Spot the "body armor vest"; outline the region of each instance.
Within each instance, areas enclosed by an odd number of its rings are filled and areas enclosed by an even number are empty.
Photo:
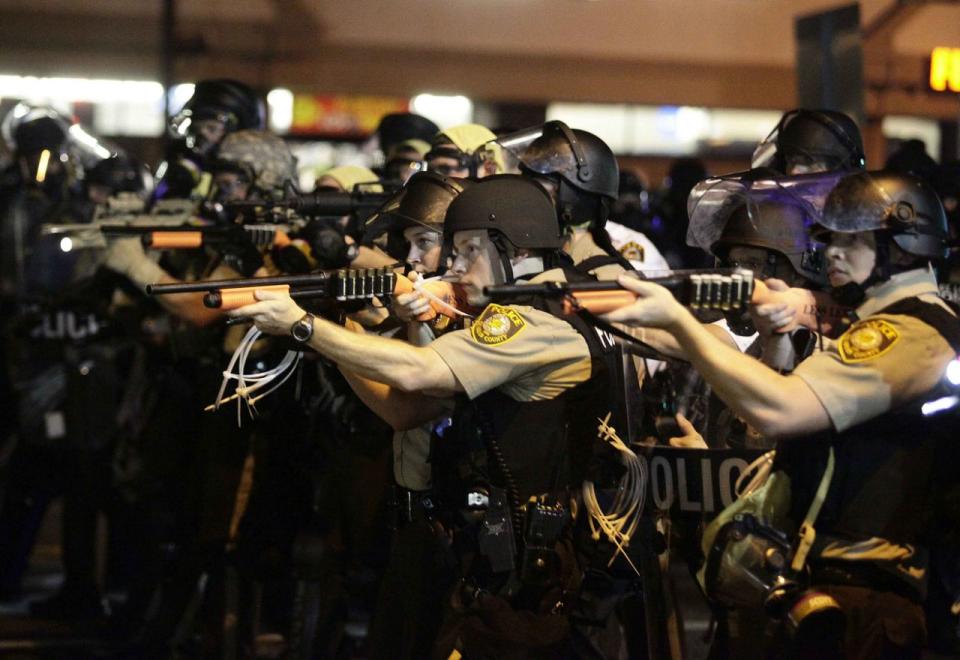
[[[479,485],[505,489],[514,508],[521,506],[533,495],[562,492],[582,482],[597,432],[598,418],[602,419],[609,411],[615,413],[610,423],[620,429],[618,422],[622,412],[615,402],[614,390],[622,390],[622,383],[614,383],[622,367],[622,354],[613,339],[598,331],[576,316],[563,316],[561,301],[532,297],[519,303],[550,313],[570,323],[586,341],[592,362],[591,378],[566,391],[554,399],[538,401],[516,401],[495,388],[471,401],[464,397],[457,403],[452,427],[433,444],[432,457],[434,482],[445,508],[458,508],[471,488]],[[579,272],[563,268],[569,281],[586,279]]]
[[[956,442],[959,416],[955,409],[938,415],[923,414],[922,403],[944,396],[942,385],[922,399],[885,413],[840,433],[826,433],[779,443],[776,461],[791,478],[791,519],[802,520],[818,486],[825,467],[829,446],[834,446],[836,466],[826,499],[816,523],[817,538],[814,553],[835,538],[847,543],[878,538],[894,544],[922,547],[939,496],[957,477],[947,473],[955,470],[957,450],[952,447]],[[935,328],[956,352],[960,352],[960,321],[940,306],[911,297],[885,308],[882,313],[912,316]],[[927,554],[921,550],[905,562],[922,569]],[[896,575],[921,591],[920,580],[912,579],[908,571],[896,571]]]

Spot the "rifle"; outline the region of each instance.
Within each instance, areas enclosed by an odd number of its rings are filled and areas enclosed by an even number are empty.
[[[147,295],[165,295],[183,293],[204,293],[203,302],[207,308],[229,310],[256,303],[255,291],[275,291],[284,293],[295,299],[327,299],[341,303],[370,301],[376,298],[386,300],[395,295],[421,289],[430,300],[431,309],[423,313],[417,320],[430,321],[441,315],[455,320],[468,307],[463,289],[451,283],[440,280],[430,280],[418,286],[403,275],[386,267],[373,269],[347,269],[303,275],[204,281],[188,283],[147,285]]]
[[[151,230],[169,230],[182,226],[188,226],[194,221],[195,203],[190,200],[160,200],[149,213],[143,210],[143,200],[121,196],[109,200],[107,204],[98,207],[93,221],[89,223],[43,224],[41,228],[41,236],[62,236],[61,245],[65,251],[88,248],[106,248],[105,235],[128,233],[145,233]]]
[[[303,217],[337,217],[349,215],[363,217],[368,216],[394,196],[396,191],[392,190],[381,192],[370,191],[360,188],[351,192],[329,191],[324,190],[293,195],[278,200],[246,200],[229,202],[224,205],[229,209],[244,212],[273,209],[283,209],[292,211]]]
[[[738,269],[731,271],[716,270],[702,271],[677,271],[670,275],[646,280],[667,288],[679,302],[694,309],[715,310],[726,312],[743,311],[748,305],[771,303],[787,304],[796,311],[796,321],[779,332],[787,332],[801,326],[827,334],[849,321],[850,310],[833,302],[828,293],[792,288],[785,291],[773,291],[761,281],[754,278],[752,271]],[[530,296],[562,297],[564,314],[572,314],[585,310],[594,314],[603,314],[636,302],[637,295],[612,280],[569,283],[556,281],[533,284],[488,286],[483,292],[493,301],[515,300]]]

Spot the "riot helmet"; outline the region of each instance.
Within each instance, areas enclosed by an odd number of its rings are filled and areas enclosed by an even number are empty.
[[[504,165],[499,146],[496,142],[496,135],[485,127],[478,124],[465,124],[440,131],[432,138],[430,151],[425,155],[428,169],[449,176],[459,176],[464,174],[472,179],[504,172]]]
[[[838,301],[851,306],[860,305],[870,287],[884,282],[897,273],[916,268],[925,263],[945,259],[948,254],[948,231],[945,213],[938,197],[930,185],[918,177],[886,171],[852,173],[840,181],[827,197],[819,224],[813,228],[813,236],[826,242],[830,233],[849,233],[872,232],[875,239],[875,259],[872,271],[864,281],[850,281],[833,287],[833,295]],[[915,258],[907,262],[893,257],[892,246]]]
[[[937,194],[927,182],[913,175],[884,171],[853,173],[840,180],[827,197],[819,223],[814,229],[814,235],[819,238],[827,232],[849,233],[868,231],[880,232],[891,239],[902,252],[927,260],[938,260],[946,257],[948,232],[945,212]]]
[[[456,232],[474,230],[486,230],[497,249],[507,280],[513,279],[513,270],[510,262],[511,248],[543,251],[548,263],[550,254],[560,250],[563,244],[563,235],[550,197],[543,188],[528,178],[512,174],[503,174],[485,178],[466,188],[449,206],[444,225],[444,241],[446,246],[452,247]]]
[[[188,149],[199,156],[205,156],[228,134],[239,130],[264,128],[264,109],[261,99],[249,86],[236,80],[226,79],[210,79],[197,82],[193,94],[180,112],[171,119],[170,130],[173,136],[184,140]]]
[[[412,230],[417,241],[431,241],[435,244],[438,238],[442,241],[445,216],[450,203],[470,184],[472,180],[447,177],[430,171],[415,173],[403,188],[368,219],[363,241],[367,243],[386,235],[387,252],[398,258],[405,259],[417,269],[422,268],[424,272],[431,272],[443,267],[447,256],[442,249],[436,267],[432,267],[421,255],[409,235]],[[427,246],[419,246],[420,253],[429,251]]]
[[[771,133],[759,144],[753,155],[751,166],[755,168],[771,168],[783,174],[798,174],[840,170],[862,170],[866,166],[863,144],[859,129],[853,119],[844,113],[832,110],[795,109],[785,113]]]
[[[124,155],[116,154],[99,162],[91,168],[85,171],[84,178],[84,184],[92,200],[98,203],[105,203],[106,199],[119,193],[132,193],[142,197],[148,195],[152,186],[152,176],[145,166]]]
[[[32,108],[19,103],[4,120],[4,135],[18,163],[21,179],[28,188],[39,189],[58,197],[72,177],[69,148],[70,123],[54,110],[47,108]]]
[[[219,147],[211,167],[212,173],[231,172],[238,174],[251,190],[262,195],[283,192],[286,185],[296,179],[295,160],[287,144],[279,137],[267,131],[259,130],[240,130],[225,137]]]
[[[408,140],[418,140],[422,142],[429,143],[440,130],[436,124],[427,118],[413,113],[391,113],[383,117],[375,131],[378,138],[380,150],[388,157],[395,146]]]
[[[522,173],[543,183],[553,197],[559,221],[564,229],[588,225],[595,242],[606,252],[620,261],[626,268],[632,268],[612,245],[604,229],[613,202],[617,199],[619,191],[619,167],[612,150],[601,139],[589,132],[568,127],[563,121],[548,121],[541,127],[518,132],[504,137],[501,144],[517,158]]]
[[[367,220],[365,235],[370,238],[378,236],[385,232],[399,230],[418,225],[442,233],[447,210],[452,201],[472,182],[468,180],[444,176],[435,172],[427,172],[415,173],[401,190]]]
[[[729,259],[731,250],[736,247],[759,248],[769,252],[769,258],[758,268],[751,268],[757,276],[764,279],[775,276],[776,259],[777,255],[787,260],[795,273],[811,283],[822,285],[826,283],[821,246],[814,243],[809,236],[809,228],[814,220],[804,208],[786,198],[781,200],[763,199],[756,201],[746,201],[733,209],[726,221],[719,238],[711,247],[710,252],[723,263],[730,265]]]
[[[571,129],[564,122],[555,120],[545,123],[538,134],[529,144],[524,145],[518,134],[507,136],[503,144],[517,156],[522,169],[533,175],[557,175],[577,191],[603,197],[612,201],[617,198],[619,187],[619,168],[615,157],[610,147],[594,134],[578,129]]]

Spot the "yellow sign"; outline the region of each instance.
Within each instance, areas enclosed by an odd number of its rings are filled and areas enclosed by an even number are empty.
[[[932,49],[929,78],[930,89],[937,91],[951,91],[960,93],[960,48],[939,47]]]
[[[292,125],[290,132],[295,135],[318,135],[349,138],[366,137],[373,132],[384,115],[392,113],[409,111],[409,100],[405,98],[390,97],[335,95],[326,96],[296,94],[294,98]]]

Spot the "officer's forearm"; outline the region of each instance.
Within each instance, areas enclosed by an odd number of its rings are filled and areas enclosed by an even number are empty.
[[[720,341],[685,311],[675,324],[669,328],[690,361],[721,399],[736,413],[765,436],[774,437],[812,432],[827,428],[830,424],[828,415],[817,397],[804,381],[795,376],[782,376],[757,360]]]
[[[205,307],[203,303],[204,293],[179,293],[170,295],[156,296],[155,299],[164,310],[196,326],[203,327],[215,322],[223,317],[223,311]],[[166,274],[157,283],[166,284],[182,283],[178,279]]]
[[[323,319],[315,319],[313,335],[308,343],[311,348],[332,360],[344,368],[364,378],[386,384],[406,392],[425,390],[451,393],[463,390],[453,373],[436,352],[426,347],[415,347],[401,341],[367,334],[356,334]]]
[[[416,392],[403,392],[390,386],[361,377],[341,366],[341,372],[355,393],[367,407],[397,431],[409,430],[439,417],[445,412],[445,406],[442,400]]]
[[[660,353],[668,357],[687,359],[684,350],[675,337],[667,331],[657,328],[633,327],[626,326],[624,329],[641,341],[647,344]],[[708,324],[703,327],[712,335],[735,349],[737,345],[723,329],[715,325]]]

